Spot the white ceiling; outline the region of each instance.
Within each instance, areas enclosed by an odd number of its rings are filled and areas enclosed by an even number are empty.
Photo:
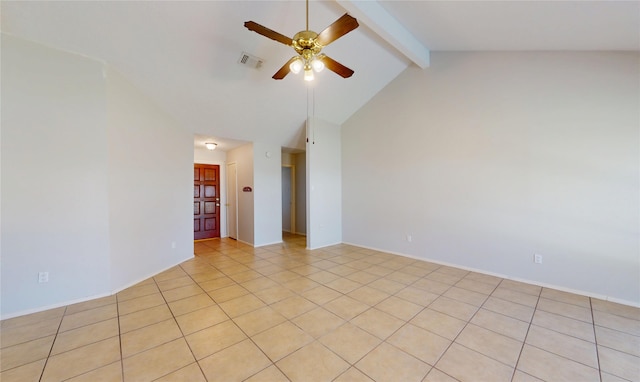
[[[305,3],[301,1],[234,1],[49,1],[43,2],[1,1],[1,31],[60,49],[102,60],[115,68],[193,133],[223,141],[227,138],[242,141],[261,141],[299,148],[304,139],[302,128],[308,113],[340,125],[409,65],[414,65],[406,49],[395,49],[389,41],[407,41],[412,35],[424,51],[640,50],[640,1],[378,1],[381,18],[360,19],[360,27],[325,48],[323,52],[355,71],[353,77],[344,80],[328,70],[320,73],[309,90],[301,77],[290,74],[280,82],[270,78],[294,53],[292,49],[243,28],[243,22],[251,20],[289,36],[305,28]],[[369,4],[344,0],[340,1],[310,1],[310,29],[319,32],[347,11]],[[243,51],[262,58],[265,64],[257,70],[236,63]],[[307,109],[307,91],[314,102]],[[392,24],[397,20],[401,30],[399,34]]]

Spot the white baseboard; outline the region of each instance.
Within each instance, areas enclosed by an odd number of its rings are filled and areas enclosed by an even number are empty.
[[[269,243],[265,243],[257,245],[254,245],[255,248],[258,248],[273,245],[278,244],[282,244],[283,242],[281,239],[280,241],[276,241]]]
[[[520,282],[534,285],[546,288],[553,289],[565,292],[603,300],[634,307],[640,307],[640,303],[621,299],[596,293],[573,289],[561,286],[550,284],[540,282],[487,271],[475,268],[463,266],[458,264],[450,263],[437,260],[410,255],[406,254],[353,243],[344,242],[344,244],[391,254],[422,261],[426,261],[441,265],[448,266],[474,272],[496,277]]]
[[[312,247],[307,246],[306,249],[309,250],[315,250],[329,247],[331,246],[343,244],[342,242],[335,242],[337,243],[333,243],[325,244],[320,246]],[[366,247],[361,247],[364,248]],[[346,244],[345,242],[344,244]]]
[[[143,278],[138,279],[135,281],[127,284],[112,291],[70,300],[50,305],[25,310],[4,315],[0,319],[3,320],[21,316],[40,312],[48,310],[85,302],[96,299],[105,297],[112,296],[119,292],[143,281],[178,265],[194,257],[192,256],[181,260],[173,265],[164,268]]]

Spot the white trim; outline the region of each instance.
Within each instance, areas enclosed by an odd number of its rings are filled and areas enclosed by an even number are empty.
[[[243,244],[253,247],[255,247],[253,243],[247,242],[242,240],[236,239],[229,237],[231,239]]]
[[[616,303],[640,308],[640,302],[636,302],[620,299],[614,297],[573,289],[551,284],[544,283],[497,273],[489,272],[485,270],[474,268],[427,258],[381,249],[348,242],[343,242],[343,244],[349,245],[361,248],[368,249],[422,261],[426,261],[441,265],[448,266],[496,277],[520,282],[561,291]]]
[[[0,320],[4,320],[17,317],[40,312],[53,309],[84,302],[113,295],[109,293],[103,293],[101,294],[95,295],[72,300],[65,302],[26,310],[5,315],[0,317]]]
[[[238,211],[238,194],[237,177],[238,165],[237,161],[225,162],[225,169],[226,197],[225,209],[226,219],[226,223],[227,237],[238,240],[239,235],[238,220],[239,222]],[[235,166],[235,177],[234,181],[235,193],[234,197],[235,205],[235,234],[236,238],[232,238],[229,234],[230,230],[229,229],[230,222],[229,221],[229,215],[228,211],[231,206],[229,204],[229,186],[231,182],[229,182],[229,173],[228,169],[231,165]]]
[[[625,300],[616,298],[563,287],[524,279],[511,277],[509,276],[454,264],[415,256],[347,242],[331,244],[313,249],[318,249],[340,244],[350,245],[356,247],[373,250],[422,261],[428,261],[433,263],[457,268],[501,278],[526,283],[543,287],[603,300],[624,305],[640,308],[640,304]],[[128,284],[109,293],[104,293],[72,300],[65,302],[13,313],[0,317],[0,320],[4,320],[17,317],[84,302],[100,298],[112,296],[126,289],[155,276],[163,272],[195,257],[194,255],[159,271],[149,276]],[[282,241],[268,244],[264,244],[252,247],[256,248],[277,244],[281,244]],[[249,245],[252,244],[239,241]],[[312,249],[307,247],[308,251]]]
[[[112,295],[120,292],[121,291],[133,286],[148,279],[156,276],[161,273],[179,265],[184,262],[195,258],[195,254],[193,254],[189,257],[185,257],[184,259],[180,260],[172,265],[150,274],[146,277],[141,278],[136,281],[126,284],[122,287],[116,289],[112,291]]]
[[[337,245],[343,244],[347,244],[348,243],[339,242],[335,242],[337,243],[332,243],[319,246],[315,247],[311,247],[307,246],[306,249],[307,250],[315,250],[332,246]],[[358,247],[365,248],[367,247],[360,246]],[[354,244],[349,244],[352,245]],[[356,246],[355,244],[354,246]]]
[[[269,243],[265,243],[257,245],[253,245],[254,248],[258,248],[273,245],[277,244],[281,244],[284,242],[281,240],[279,241],[277,241]]]
[[[176,263],[150,275],[150,276],[139,279],[135,282],[129,283],[122,287],[109,292],[80,298],[41,307],[30,309],[24,311],[16,312],[0,317],[0,320],[4,320],[30,314],[42,312],[48,310],[81,303],[100,298],[112,296],[128,288],[148,279],[153,277],[190,259],[195,258],[195,254]]]

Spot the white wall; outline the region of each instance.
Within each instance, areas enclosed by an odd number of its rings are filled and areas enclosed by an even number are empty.
[[[282,222],[281,159],[281,149],[279,145],[254,142],[253,146],[254,174],[253,172],[254,196],[254,246],[260,246],[282,242]]]
[[[307,142],[307,202],[307,248],[314,249],[340,243],[342,242],[342,205],[341,190],[342,186],[341,153],[341,139],[340,126],[312,117],[309,121],[309,137],[315,137]]]
[[[178,128],[170,119],[123,79],[100,62],[53,49],[2,34],[2,73],[1,212],[2,228],[0,234],[2,256],[1,315],[6,318],[107,295],[193,256],[191,183],[193,137]],[[38,284],[38,274],[42,271],[49,271],[49,282]]]
[[[343,235],[346,242],[443,262],[637,305],[640,301],[639,194],[639,112],[640,90],[639,57],[638,53],[434,53],[429,70],[410,67],[343,125]],[[543,264],[533,264],[534,252],[543,255]]]
[[[230,150],[227,154],[227,163],[237,163],[238,203],[238,240],[256,246],[260,246],[277,243],[282,241],[281,160],[280,146],[276,145],[255,142]],[[252,187],[252,192],[243,192],[244,187]]]
[[[111,251],[112,289],[116,290],[156,274],[193,256],[193,135],[180,127],[173,119],[114,71],[110,70],[107,76],[109,171],[109,227]]]
[[[246,144],[227,152],[227,163],[236,163],[237,174],[238,210],[237,218],[238,224],[237,240],[246,243],[254,245],[254,192],[242,192],[244,187],[254,187],[253,180],[253,175],[254,171],[253,164],[253,144]]]
[[[227,211],[225,206],[227,202],[226,191],[227,193],[226,176],[226,152],[219,150],[209,150],[205,148],[194,148],[194,163],[204,164],[219,165],[220,172],[219,173],[220,181],[219,185],[220,189],[220,202],[221,206],[220,213],[220,237],[228,237],[227,226]]]
[[[109,251],[107,194],[106,98],[102,63],[50,49],[2,34],[2,85],[1,123],[2,129],[1,164],[2,188],[1,195],[2,307],[1,315],[5,317],[90,296],[106,293],[109,289]],[[49,283],[38,284],[39,271],[49,271]]]

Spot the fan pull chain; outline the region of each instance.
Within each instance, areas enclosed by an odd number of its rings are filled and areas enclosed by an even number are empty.
[[[306,142],[309,143],[309,136],[311,136],[311,143],[315,145],[315,121],[311,121],[312,118],[315,119],[315,90],[316,89],[312,88],[311,93],[311,98],[309,92],[309,86],[306,87],[307,97],[306,107],[307,111],[306,134]],[[311,104],[311,115],[310,112],[310,102]]]
[[[312,114],[315,122],[315,87],[312,91]],[[313,133],[313,144],[315,144],[315,126],[314,124]]]

